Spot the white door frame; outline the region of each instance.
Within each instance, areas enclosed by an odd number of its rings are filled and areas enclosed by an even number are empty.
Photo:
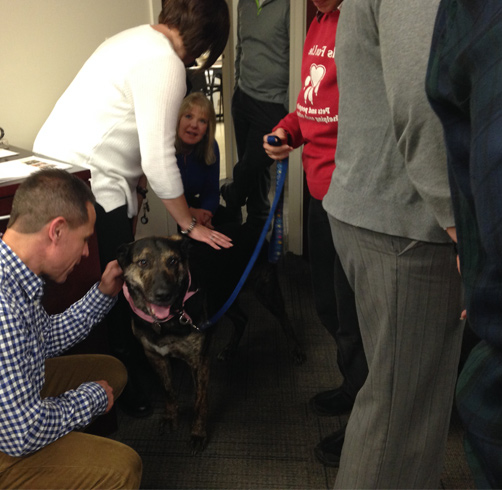
[[[303,168],[301,158],[301,147],[292,152],[289,157],[288,190],[286,197],[288,209],[288,223],[287,250],[299,255],[303,254],[303,173]],[[303,48],[306,32],[306,4],[307,0],[291,0],[290,5],[290,81],[289,86],[290,112],[295,110],[297,97],[302,87],[301,74],[301,65]]]

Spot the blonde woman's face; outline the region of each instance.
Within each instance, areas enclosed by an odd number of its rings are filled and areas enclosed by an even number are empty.
[[[178,131],[178,135],[182,142],[188,145],[195,145],[201,141],[207,132],[208,124],[208,118],[204,111],[199,106],[192,106],[181,116]]]

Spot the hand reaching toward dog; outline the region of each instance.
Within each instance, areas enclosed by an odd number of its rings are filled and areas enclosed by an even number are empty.
[[[101,381],[96,381],[96,383],[103,387],[105,390],[108,400],[108,404],[105,413],[108,413],[112,407],[114,403],[114,401],[113,388],[109,385],[107,381],[103,380],[99,380]]]
[[[225,235],[209,228],[208,227],[197,224],[192,230],[189,235],[191,239],[192,238],[198,241],[204,242],[216,249],[228,248],[233,246],[231,239]]]
[[[216,249],[227,248],[232,247],[232,240],[223,234],[209,228],[198,222],[194,225],[192,219],[193,217],[186,202],[184,195],[179,196],[179,197],[171,199],[161,199],[168,211],[182,230],[187,230],[189,237],[207,244]]]
[[[119,293],[122,288],[123,282],[123,272],[118,263],[117,260],[115,260],[108,263],[102,275],[100,283],[98,287],[101,292],[106,295],[114,297]]]

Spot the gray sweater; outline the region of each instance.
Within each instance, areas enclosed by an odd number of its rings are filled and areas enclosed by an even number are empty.
[[[342,5],[336,40],[336,59],[340,94],[338,143],[335,160],[336,164],[329,190],[322,203],[328,213],[343,222],[377,232],[429,242],[448,242],[449,238],[444,228],[454,225],[448,180],[442,129],[426,98],[425,77],[432,33],[439,0],[346,0]]]
[[[240,89],[250,96],[258,100],[268,102],[281,103],[288,108],[289,67],[290,0],[265,0],[262,4],[259,15],[256,0],[239,0],[238,9],[238,38],[236,47],[235,78]]]

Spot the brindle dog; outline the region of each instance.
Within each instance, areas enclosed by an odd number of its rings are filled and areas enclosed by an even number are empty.
[[[225,250],[215,250],[204,244],[176,235],[169,237],[148,237],[121,246],[116,255],[123,272],[127,289],[125,294],[130,296],[135,310],[133,332],[142,344],[148,359],[162,380],[167,397],[164,421],[174,429],[177,425],[178,408],[172,383],[169,356],[184,360],[192,371],[196,392],[195,412],[191,432],[191,441],[194,454],[203,450],[207,442],[206,425],[208,405],[209,360],[208,347],[212,327],[201,332],[197,328],[204,325],[207,319],[214,315],[231,295],[248,262],[257,241],[256,233],[243,226],[229,226],[219,229],[232,238],[235,246]],[[297,364],[304,363],[305,356],[286,312],[275,265],[268,262],[266,252],[262,251],[247,281],[253,287],[255,294],[262,304],[278,318],[284,332],[290,354]],[[226,313],[234,326],[234,333],[228,344],[218,356],[221,361],[233,357],[247,324],[246,316],[239,306],[237,298]]]
[[[194,414],[191,431],[192,452],[196,454],[204,449],[207,440],[206,425],[208,403],[209,359],[207,353],[208,336],[196,328],[207,319],[205,294],[203,290],[195,292],[191,282],[188,260],[188,248],[189,240],[177,235],[170,237],[149,237],[121,246],[117,252],[117,259],[124,272],[124,277],[127,288],[123,293],[132,299],[134,312],[133,331],[143,346],[146,355],[151,364],[160,377],[166,393],[166,406],[164,421],[173,429],[177,427],[178,419],[178,407],[171,375],[170,357],[178,358],[186,362],[191,369],[195,385],[196,396]]]

